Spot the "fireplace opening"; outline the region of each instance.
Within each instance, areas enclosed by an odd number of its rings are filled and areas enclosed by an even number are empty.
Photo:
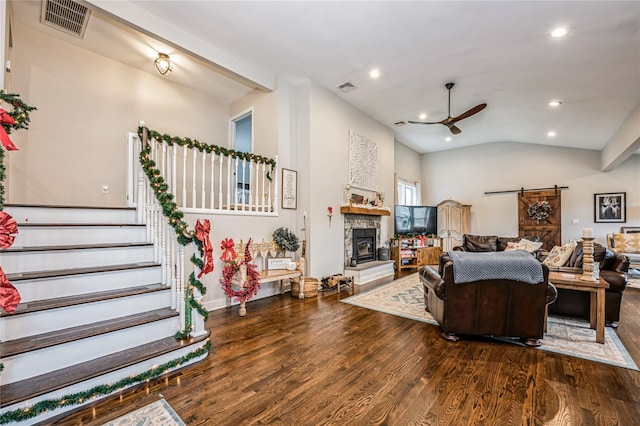
[[[353,248],[352,252],[357,264],[359,264],[376,260],[376,228],[371,229],[353,229],[352,234]]]

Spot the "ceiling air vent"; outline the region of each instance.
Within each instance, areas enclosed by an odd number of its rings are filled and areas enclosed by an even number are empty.
[[[43,0],[41,15],[41,22],[44,24],[83,39],[90,14],[90,9],[72,0]]]
[[[356,86],[350,82],[346,82],[337,86],[337,88],[341,90],[343,93],[347,93],[356,89]]]

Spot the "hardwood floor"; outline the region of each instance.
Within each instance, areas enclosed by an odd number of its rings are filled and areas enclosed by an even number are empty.
[[[201,363],[73,414],[55,424],[62,425],[98,425],[163,397],[187,425],[410,425],[640,425],[640,372],[534,349],[481,339],[463,339],[455,343],[444,340],[435,326],[342,303],[338,299],[349,297],[352,292],[330,292],[302,301],[285,294],[247,303],[247,317],[239,318],[236,307],[211,312],[206,325],[211,331],[212,350],[209,357]],[[640,366],[640,289],[628,288],[623,297],[622,317],[617,333],[636,363]]]

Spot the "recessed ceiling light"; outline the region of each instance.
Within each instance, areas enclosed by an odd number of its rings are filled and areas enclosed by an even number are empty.
[[[422,113],[419,115],[419,119],[423,120],[427,118],[427,114],[426,113]]]
[[[562,102],[555,100],[553,100],[549,102],[548,105],[552,107],[556,107],[560,106]]]
[[[558,27],[551,32],[551,36],[556,38],[563,37],[568,34],[568,30],[562,27]]]
[[[550,131],[547,133],[547,137],[548,137],[552,138],[556,136],[556,132],[554,131]]]
[[[380,75],[380,74],[379,70],[375,69],[372,69],[369,74],[371,78],[375,79],[379,77]]]
[[[453,139],[452,138],[448,136],[448,137],[445,138],[446,143],[447,142],[449,142]]]

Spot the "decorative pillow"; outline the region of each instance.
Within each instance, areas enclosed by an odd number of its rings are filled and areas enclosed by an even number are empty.
[[[614,247],[615,251],[622,253],[640,253],[640,233],[627,233],[629,234],[614,233],[613,236],[614,243]]]
[[[554,246],[548,256],[544,259],[543,264],[550,266],[554,266],[559,267],[564,265],[570,257],[573,252],[574,248],[576,244],[571,242],[565,244],[561,246]]]
[[[465,234],[464,237],[463,248],[464,246],[465,251],[476,252],[486,252],[497,251],[497,244],[498,236],[482,236]]]
[[[505,251],[520,250],[524,250],[530,253],[534,253],[542,247],[543,243],[541,242],[533,242],[526,239],[522,239],[518,242],[508,242]]]

